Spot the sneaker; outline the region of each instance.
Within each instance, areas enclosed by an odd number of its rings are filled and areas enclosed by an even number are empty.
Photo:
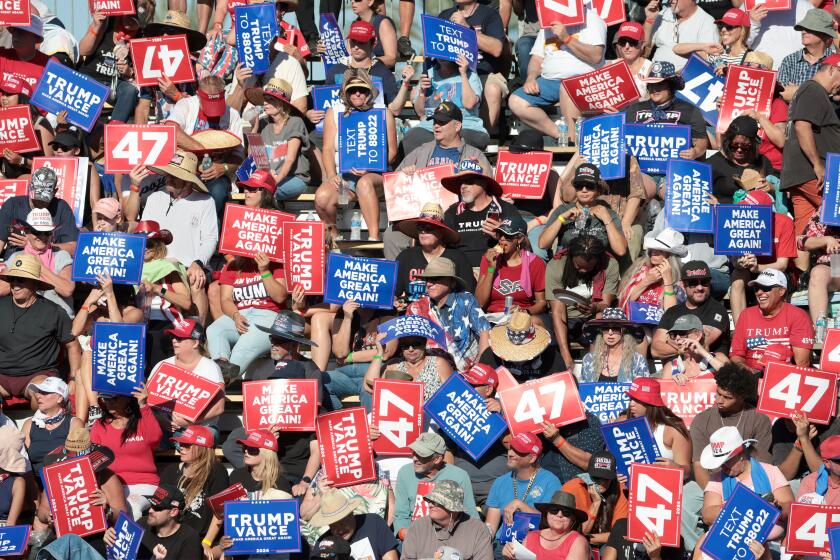
[[[226,386],[231,384],[231,382],[239,378],[240,374],[240,367],[226,360],[216,359],[215,362],[220,368]]]
[[[87,427],[90,428],[93,426],[96,421],[102,417],[102,410],[99,406],[95,405],[91,405],[89,408],[88,413]]]
[[[403,36],[398,39],[397,47],[400,60],[406,60],[410,61],[414,57],[416,52],[411,45],[410,38],[406,36]]]

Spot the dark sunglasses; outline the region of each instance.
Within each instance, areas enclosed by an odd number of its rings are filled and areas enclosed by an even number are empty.
[[[619,47],[632,46],[630,47],[638,48],[639,46],[639,41],[634,40],[626,38],[621,38],[623,39],[619,39],[617,43]]]
[[[347,90],[347,94],[350,96],[358,94],[368,94],[369,90],[365,88],[358,87],[354,87]]]
[[[242,187],[241,187],[243,192],[248,193],[253,193],[258,192],[263,189],[258,187],[248,186],[244,186]]]
[[[756,293],[761,292],[769,292],[776,288],[781,286],[773,286],[767,287],[760,285],[754,285],[754,290]]]
[[[57,144],[53,146],[54,151],[58,151],[67,152],[71,151],[75,148],[74,147],[70,147],[58,144]]]
[[[718,29],[720,30],[724,30],[731,31],[737,28],[739,26],[735,26],[727,24],[718,24]]]
[[[418,224],[417,229],[418,233],[428,233],[437,231],[439,229],[434,226],[426,224]]]
[[[753,145],[751,142],[743,143],[739,143],[732,142],[729,147],[734,151],[748,151],[752,149]]]
[[[697,279],[693,280],[688,280],[684,282],[687,287],[696,287],[700,286],[709,287],[712,282],[708,279]]]
[[[161,505],[150,505],[150,509],[154,511],[159,512],[166,511],[172,509],[172,507],[169,507]]]
[[[424,340],[418,339],[401,339],[400,345],[403,350],[406,350],[410,348],[419,349],[424,349],[427,343],[425,339]]]
[[[594,185],[593,185],[585,183],[573,183],[573,186],[576,191],[581,191],[585,189],[591,191],[596,191],[599,189]]]
[[[687,337],[688,335],[691,331],[671,331],[667,333],[668,338],[672,340],[675,340],[680,337]]]
[[[243,445],[242,449],[244,453],[252,456],[256,456],[260,454],[260,449],[256,447],[247,446]]]
[[[558,516],[567,517],[566,513],[561,508],[557,507],[555,508],[550,508],[546,509],[546,513],[549,515],[553,515]]]
[[[611,326],[606,326],[608,327],[603,327],[601,330],[602,333],[615,332],[615,333],[624,334],[625,330],[623,327]]]

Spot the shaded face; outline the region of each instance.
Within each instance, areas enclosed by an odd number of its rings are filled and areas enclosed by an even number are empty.
[[[436,122],[433,123],[433,133],[434,137],[437,142],[446,141],[450,141],[456,137],[460,130],[459,124],[457,120],[452,120],[444,124]]]
[[[402,354],[406,361],[413,362],[419,361],[425,354],[425,350],[427,343],[426,339],[418,337],[407,337],[400,340],[400,346]]]
[[[716,405],[721,413],[728,413],[735,412],[743,408],[743,399],[734,395],[734,394],[719,387],[716,390]]]
[[[242,445],[243,459],[245,465],[252,467],[259,466],[262,462],[262,458],[260,455],[260,448]]]
[[[10,288],[13,298],[17,301],[27,301],[36,291],[36,286],[35,281],[22,278],[9,277]]]
[[[546,513],[546,518],[549,528],[559,533],[564,533],[570,530],[574,521],[572,517],[565,514],[561,508],[557,507],[548,509]]]
[[[585,275],[591,273],[595,268],[597,266],[598,260],[594,258],[588,259],[583,256],[574,256],[573,259],[573,265],[577,271],[577,272]]]
[[[606,326],[601,331],[605,343],[611,348],[616,346],[621,343],[625,331],[623,327],[617,326]]]
[[[35,391],[35,397],[37,404],[39,410],[43,412],[45,411],[54,409],[61,406],[63,402],[61,395],[54,393],[46,393],[39,391]]]
[[[59,144],[54,144],[53,149],[56,157],[74,157],[78,156],[79,152],[79,148],[70,146],[66,146]]]
[[[264,95],[263,104],[263,109],[265,113],[269,116],[274,116],[280,113],[282,110],[283,105],[281,101],[269,95]]]
[[[270,336],[270,342],[271,346],[270,350],[271,358],[274,362],[280,361],[287,357],[290,353],[290,341],[280,337]]]
[[[672,96],[668,80],[657,83],[651,83],[647,84],[647,90],[651,100],[654,104],[661,105],[669,101]]]
[[[643,417],[646,413],[647,407],[641,402],[631,397],[629,404],[629,410],[632,417]]]
[[[484,193],[484,189],[481,184],[473,183],[463,183],[460,187],[461,198],[464,203],[469,204],[473,203],[476,199]]]
[[[599,189],[590,183],[577,183],[573,185],[576,192],[576,198],[578,203],[585,206],[591,205],[599,197]]]
[[[650,262],[652,266],[657,266],[663,263],[667,262],[670,255],[667,252],[656,249],[649,249],[648,252]]]
[[[176,357],[181,358],[191,357],[198,352],[199,346],[199,342],[191,338],[181,338],[173,337],[172,341],[174,353]]]
[[[17,51],[25,53],[34,51],[40,39],[35,35],[26,31],[14,28],[10,28],[9,31],[12,37],[12,47]]]
[[[189,464],[196,461],[198,457],[197,446],[192,444],[184,443],[180,443],[178,447],[178,453],[180,457],[181,462],[185,464]]]
[[[155,239],[147,239],[145,252],[144,253],[144,261],[148,262],[154,259],[155,248],[157,244],[163,243],[161,240]]]
[[[170,195],[175,196],[181,193],[184,189],[191,188],[191,184],[188,182],[176,177],[167,174],[167,178],[166,187],[167,191]]]
[[[373,41],[366,42],[362,42],[351,39],[349,41],[349,51],[352,58],[357,61],[361,61],[371,57],[373,46]]]
[[[507,454],[507,467],[512,470],[515,470],[526,467],[532,463],[532,455],[529,453],[521,454],[512,448],[509,448]]]
[[[691,279],[682,281],[686,291],[687,299],[693,304],[698,306],[708,300],[711,294],[710,288],[711,284],[711,279]]]
[[[742,452],[726,461],[721,467],[722,472],[730,476],[736,477],[744,472],[746,459],[745,454]]]
[[[103,407],[112,415],[122,414],[127,409],[129,397],[120,395],[107,397],[102,397],[101,400]]]
[[[824,43],[824,38],[820,35],[804,29],[801,32],[801,42],[804,47],[813,47]]]
[[[748,161],[752,152],[754,145],[753,139],[743,135],[735,135],[731,141],[730,140],[729,148],[732,154],[733,159],[738,162],[743,162]]]
[[[451,287],[449,278],[428,278],[426,281],[426,285],[427,293],[432,300],[438,300],[451,292]]]
[[[14,106],[19,104],[19,94],[12,94],[5,92],[0,91],[0,107],[5,107],[3,108]]]
[[[521,244],[521,240],[522,236],[518,234],[511,236],[500,233],[498,243],[504,254],[509,256],[514,254],[519,251]]]
[[[420,224],[417,226],[418,236],[418,241],[421,246],[428,247],[432,247],[440,245],[442,240],[441,229],[428,224]]]
[[[43,232],[30,229],[27,235],[28,244],[33,247],[35,250],[40,251],[44,250],[51,245],[53,231]]]
[[[755,284],[754,289],[758,305],[762,312],[768,312],[775,309],[784,301],[785,289],[779,286],[769,287],[765,287]]]
[[[840,476],[840,460],[836,459],[829,459],[823,461],[830,474],[836,477]]]
[[[631,63],[638,59],[641,53],[641,47],[639,42],[629,38],[623,37],[617,43],[617,52],[620,57],[629,63]]]
[[[118,223],[118,218],[110,218],[102,214],[98,213],[94,213],[94,227],[97,232],[112,232],[116,231]]]
[[[147,513],[147,524],[153,528],[160,527],[166,524],[170,518],[177,515],[177,509],[171,508],[159,508],[155,506],[150,506]]]
[[[332,533],[348,541],[349,542],[355,531],[356,525],[354,516],[352,513],[344,518],[329,525]]]
[[[451,519],[451,514],[443,507],[432,501],[425,500],[429,508],[429,516],[433,522],[440,526],[446,525]]]

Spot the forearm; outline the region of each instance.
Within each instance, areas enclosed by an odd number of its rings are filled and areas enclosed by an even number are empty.
[[[262,279],[267,292],[271,299],[276,303],[282,306],[286,301],[288,294],[285,284],[272,275]]]
[[[763,131],[764,131],[767,139],[775,146],[779,148],[783,148],[785,140],[785,136],[784,129],[769,120],[765,115],[758,113],[759,117],[759,122]]]
[[[628,247],[627,240],[622,230],[619,228],[615,218],[611,218],[606,225],[606,230],[610,246],[613,252],[617,256],[622,256],[626,254]]]
[[[694,480],[702,490],[704,490],[709,480],[709,472],[705,469],[696,461],[693,465]]]
[[[105,30],[104,26],[95,29],[93,24],[92,24],[85,35],[79,42],[78,46],[79,50],[79,55],[83,57],[90,56],[96,52],[99,41],[99,38]]]
[[[503,47],[502,41],[496,38],[484,34],[480,32],[476,32],[477,40],[479,50],[494,57],[500,57],[502,53]]]
[[[221,301],[221,307],[224,314],[230,318],[234,320],[235,315],[239,313],[239,310],[235,303],[230,299],[224,296]]]
[[[187,311],[192,305],[192,299],[188,288],[183,284],[181,285],[186,292],[187,293],[180,293],[175,288],[167,289],[165,294],[159,294],[161,298],[166,300],[182,310]]]
[[[558,438],[553,442],[552,442],[562,455],[570,462],[579,468],[585,470],[588,468],[588,464],[592,454],[577,447],[565,440],[565,438]]]
[[[204,149],[203,145],[193,139],[190,135],[186,134],[180,126],[176,126],[176,142],[178,147],[187,150],[195,150],[199,151]],[[167,121],[167,123],[172,124],[172,121]]]
[[[543,57],[535,56],[532,55],[529,61],[527,71],[527,80],[534,80],[540,76],[541,76]]]
[[[68,362],[71,370],[74,374],[80,370],[82,363],[81,348],[77,340],[75,339],[66,345],[67,350]]]
[[[602,59],[604,51],[604,46],[598,45],[589,45],[582,42],[572,35],[572,40],[567,43],[566,46],[577,58],[588,64],[593,66],[598,64]]]
[[[224,393],[220,393],[213,405],[209,408],[199,417],[198,422],[207,422],[216,418],[220,416],[224,413],[225,399]]]
[[[321,465],[320,462],[320,453],[317,440],[310,442],[310,455],[305,468],[304,473],[304,477],[314,478]]]
[[[712,525],[719,515],[722,508],[721,504],[712,506],[703,507],[701,511],[703,522],[710,526]]]
[[[272,175],[276,182],[279,183],[290,175],[293,171],[297,163],[299,152],[300,141],[297,140],[298,144],[294,147],[290,146],[289,148],[283,164],[277,172],[272,172]]]
[[[787,480],[792,480],[797,477],[803,454],[801,450],[795,447],[793,447],[778,467]]]
[[[697,52],[705,59],[707,55],[703,50],[706,45],[702,43],[677,43],[672,49],[675,54],[686,57],[695,52]]]
[[[352,316],[345,315],[337,333],[333,336],[333,352],[337,359],[342,359],[346,358],[350,351],[350,344],[352,321]]]
[[[532,315],[538,315],[544,312],[547,308],[547,304],[545,299],[536,299],[534,304],[527,308],[529,313]]]
[[[68,298],[72,296],[75,288],[75,282],[62,276],[61,274],[57,274],[50,270],[46,267],[42,267],[41,272],[48,283],[52,284],[54,289],[58,295],[64,298]]]
[[[622,228],[625,229],[630,229],[636,220],[641,204],[642,199],[635,197],[628,199],[627,204],[625,208],[624,215],[621,220]]]
[[[486,308],[490,301],[494,271],[489,270],[480,276],[476,287],[475,296],[479,304],[482,308]]]
[[[55,243],[55,246],[67,252],[71,255],[75,255],[75,250],[77,245],[77,241],[69,241],[62,243]],[[2,251],[2,247],[0,247],[0,251]]]
[[[395,97],[388,108],[393,115],[398,116],[400,115],[404,106],[409,99],[411,90],[409,83],[404,81],[401,84]]]
[[[538,244],[540,248],[545,249],[549,248],[558,236],[564,223],[564,220],[556,219],[546,224],[538,239]]]

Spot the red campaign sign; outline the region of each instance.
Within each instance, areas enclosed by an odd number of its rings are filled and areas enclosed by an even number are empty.
[[[219,384],[199,376],[189,371],[169,363],[162,362],[153,371],[146,385],[148,396],[147,403],[151,406],[182,415],[191,422],[195,422],[215,399],[222,389]]]
[[[638,99],[640,95],[631,71],[625,60],[620,61],[590,72],[571,78],[564,79],[561,84],[578,109],[585,113],[601,113],[608,107],[618,109]]]
[[[89,0],[89,9],[92,14],[98,12],[108,16],[125,15],[131,15],[136,13],[136,11],[133,0]]]
[[[627,540],[641,543],[646,532],[657,534],[663,546],[679,547],[683,481],[683,472],[682,468],[638,463],[632,463],[630,471],[630,484]]]
[[[236,483],[230,487],[214,495],[207,498],[207,502],[214,513],[219,518],[223,517],[224,502],[246,499],[249,495],[241,483]]]
[[[376,480],[376,472],[366,413],[364,407],[354,407],[320,415],[316,422],[316,432],[324,471],[328,480],[332,481],[334,487],[339,488]]]
[[[27,194],[28,184],[27,180],[12,179],[10,180],[0,180],[0,207],[11,197]]]
[[[582,25],[585,21],[585,16],[583,0],[535,0],[538,18],[542,28],[548,28],[555,23],[561,23],[566,26]]]
[[[668,407],[679,417],[683,420],[687,427],[690,427],[692,421],[697,414],[715,405],[716,401],[716,383],[713,378],[689,380],[685,385],[679,385],[671,379],[660,380],[660,386],[662,397]]]
[[[760,7],[764,8],[768,11],[779,11],[791,9],[791,0],[745,0],[744,5],[742,9],[747,12],[752,11],[755,7]]]
[[[515,153],[508,151],[498,151],[497,165],[495,171],[495,179],[502,187],[505,194],[509,194],[513,199],[543,199],[549,175],[552,169],[552,154],[548,152]]]
[[[785,547],[787,553],[817,556],[821,552],[829,552],[829,542],[828,531],[833,527],[840,525],[840,506],[817,505],[794,502],[790,506]]]
[[[269,259],[276,262],[283,262],[283,248],[282,235],[284,222],[295,220],[295,215],[280,211],[260,208],[252,208],[233,203],[226,203],[222,229],[222,235],[219,245],[219,252],[223,254],[238,255],[252,257],[258,252],[266,254]]]
[[[29,105],[17,105],[0,110],[0,145],[20,154],[39,150],[41,147],[32,122],[30,109]]]
[[[499,392],[502,410],[509,426],[511,434],[515,435],[523,432],[542,433],[541,423],[548,422],[556,426],[562,426],[585,419],[585,411],[571,373],[566,370],[543,378],[528,381],[517,386]]]
[[[5,26],[17,26],[19,25],[26,26],[31,24],[31,15],[30,0],[0,0],[0,25]]]
[[[837,391],[836,374],[779,362],[770,362],[766,367],[760,388],[757,410],[768,415],[784,418],[791,418],[796,411],[806,413],[810,422],[826,425],[830,422],[836,405]]]
[[[448,164],[417,169],[411,176],[399,171],[383,174],[384,190],[387,212],[390,221],[394,222],[418,217],[422,208],[426,203],[433,202],[439,203],[444,210],[459,200],[457,195],[441,187],[441,179],[453,175],[453,166]]]
[[[717,131],[725,132],[734,118],[750,109],[769,117],[771,104],[775,87],[777,71],[751,68],[733,64],[729,66],[722,96],[717,127]]]
[[[305,295],[320,295],[324,293],[325,248],[325,229],[322,221],[288,221],[283,223],[283,247],[284,273],[287,285],[290,290],[298,284],[303,286]]]
[[[136,165],[155,166],[166,166],[172,159],[176,150],[176,129],[174,125],[137,125],[110,123],[105,126],[104,138],[105,142],[105,173],[129,173]]]
[[[422,382],[416,382],[380,379],[375,379],[373,386],[372,423],[378,426],[381,436],[373,442],[373,448],[378,455],[403,456],[411,456],[411,451],[407,446],[416,440],[423,431],[423,418],[424,386]]]
[[[627,20],[625,6],[624,2],[620,0],[592,0],[592,6],[603,20],[607,26],[617,25]]]
[[[139,86],[157,86],[159,79],[165,76],[174,84],[195,82],[195,76],[190,59],[186,35],[171,35],[159,37],[136,39],[130,41],[130,51],[136,74],[135,84]]]
[[[840,374],[840,329],[828,329],[823,344],[819,369],[827,372],[831,372],[836,374]]]
[[[434,481],[418,481],[417,488],[411,519],[412,521],[430,515],[429,503],[423,498],[426,496],[434,489],[435,483]]]
[[[519,386],[519,383],[507,368],[503,366],[499,366],[496,370],[499,377],[497,392],[510,388]]]
[[[93,504],[92,492],[98,489],[95,472],[87,455],[80,458],[55,463],[43,468],[42,474],[50,504],[57,537],[69,534],[76,534],[82,537],[105,531],[108,527],[105,517],[104,506]]]
[[[276,425],[281,426],[284,431],[314,431],[318,408],[318,381],[314,379],[274,379],[274,380],[246,382],[242,384],[243,404],[243,423],[246,431],[251,432],[260,429],[269,429]]]

